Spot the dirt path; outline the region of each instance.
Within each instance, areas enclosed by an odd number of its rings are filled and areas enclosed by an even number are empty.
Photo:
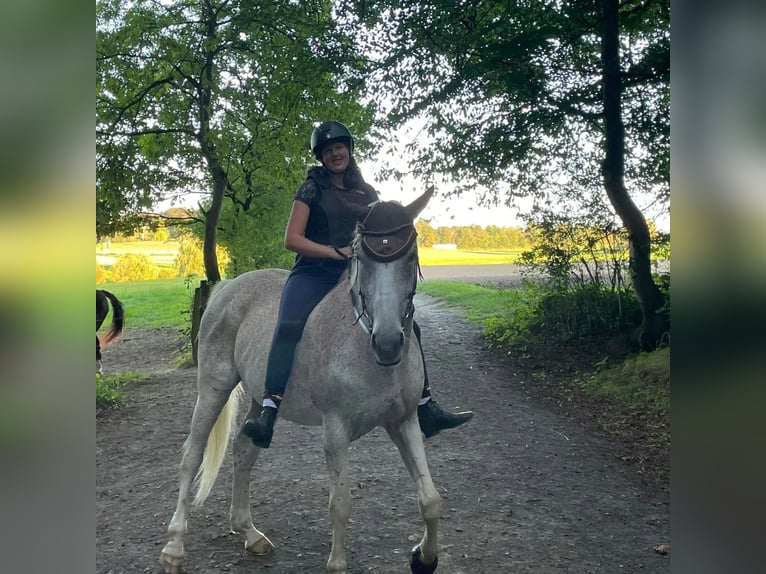
[[[575,420],[554,414],[526,394],[522,370],[484,350],[478,332],[453,312],[419,293],[416,300],[435,396],[444,407],[472,408],[477,414],[472,422],[460,429],[446,432],[426,442],[433,479],[444,499],[439,574],[670,573],[670,559],[653,551],[656,545],[669,542],[669,508],[667,492],[644,482],[619,457],[614,445]],[[128,405],[97,417],[97,574],[154,573],[177,495],[176,471],[195,400],[195,369],[175,369],[174,354],[179,342],[167,331],[131,331],[129,325],[125,337],[104,351],[105,373],[145,372],[150,378],[130,388]],[[226,460],[218,481],[204,507],[192,511],[186,543],[188,573],[323,574],[330,543],[326,477],[320,430],[282,422],[274,442],[254,468],[251,499],[255,521],[278,547],[268,558],[246,555],[241,538],[228,532],[230,458]],[[405,574],[409,552],[422,533],[415,489],[386,433],[378,429],[352,445],[351,466],[353,507],[347,547],[350,573]]]

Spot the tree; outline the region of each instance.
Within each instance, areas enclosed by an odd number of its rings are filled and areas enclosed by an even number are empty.
[[[314,121],[342,116],[358,133],[366,132],[371,118],[356,102],[356,94],[338,80],[341,70],[356,63],[349,50],[351,44],[332,22],[329,0],[315,0],[299,3],[287,0],[264,3],[222,0],[133,1],[101,0],[97,5],[97,233],[106,234],[137,225],[139,212],[173,194],[194,191],[208,192],[200,207],[204,229],[203,253],[206,277],[211,283],[221,279],[215,247],[226,197],[244,207],[271,200],[274,193],[291,194],[308,161],[307,140]],[[261,210],[259,216],[273,215],[283,221],[288,207],[280,203],[281,210]]]
[[[482,202],[513,204],[520,195],[534,198],[537,209],[559,208],[565,200],[587,208],[608,203],[627,229],[631,244],[631,278],[643,312],[642,347],[653,348],[661,339],[668,320],[662,313],[662,297],[649,272],[649,239],[645,219],[626,189],[666,204],[669,194],[669,0],[578,0],[570,2],[470,0],[466,2],[431,0],[416,2],[347,0],[345,17],[368,31],[359,37],[371,59],[368,63],[378,107],[386,113],[388,125],[395,126],[417,118],[429,137],[423,144],[413,143],[413,169],[429,179],[434,172],[454,178],[456,195],[474,188],[483,190]]]
[[[436,242],[436,233],[433,227],[425,220],[421,219],[416,222],[415,227],[418,234],[418,245],[424,247],[431,247]]]

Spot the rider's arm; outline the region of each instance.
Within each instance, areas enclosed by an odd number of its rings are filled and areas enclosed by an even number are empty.
[[[286,227],[284,244],[287,249],[301,255],[308,257],[342,260],[344,258],[331,246],[317,243],[305,237],[305,231],[310,212],[310,207],[305,203],[296,199],[292,205],[290,216]],[[349,257],[351,253],[351,248],[347,246],[339,249]]]

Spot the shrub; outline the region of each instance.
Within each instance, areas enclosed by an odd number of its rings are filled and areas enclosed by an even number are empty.
[[[156,279],[159,272],[158,268],[154,263],[147,255],[135,253],[129,253],[120,256],[111,269],[111,281],[118,282],[149,280]]]
[[[204,277],[205,273],[201,240],[187,233],[180,236],[178,252],[175,261],[175,266],[178,276],[187,277],[195,276]],[[216,246],[216,252],[220,269],[225,269],[229,262],[229,256],[225,249],[220,246]]]
[[[587,283],[580,286],[565,288],[544,287],[527,284],[526,295],[517,305],[485,323],[484,334],[494,348],[525,350],[530,344],[543,345],[576,343],[611,339],[626,351],[637,343],[633,334],[642,321],[639,304],[631,288],[618,289],[601,287]]]
[[[117,406],[123,402],[125,398],[124,388],[128,383],[143,380],[146,376],[132,373],[113,375],[103,375],[96,373],[96,408],[100,409]]]
[[[96,284],[101,284],[106,283],[109,279],[108,275],[105,269],[100,265],[96,262]]]

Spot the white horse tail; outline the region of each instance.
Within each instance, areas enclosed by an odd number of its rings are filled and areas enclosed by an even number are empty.
[[[244,392],[240,383],[231,393],[209,434],[200,467],[195,478],[196,491],[193,505],[201,505],[207,498],[215,482],[227,450],[230,435],[238,412],[240,397]]]

